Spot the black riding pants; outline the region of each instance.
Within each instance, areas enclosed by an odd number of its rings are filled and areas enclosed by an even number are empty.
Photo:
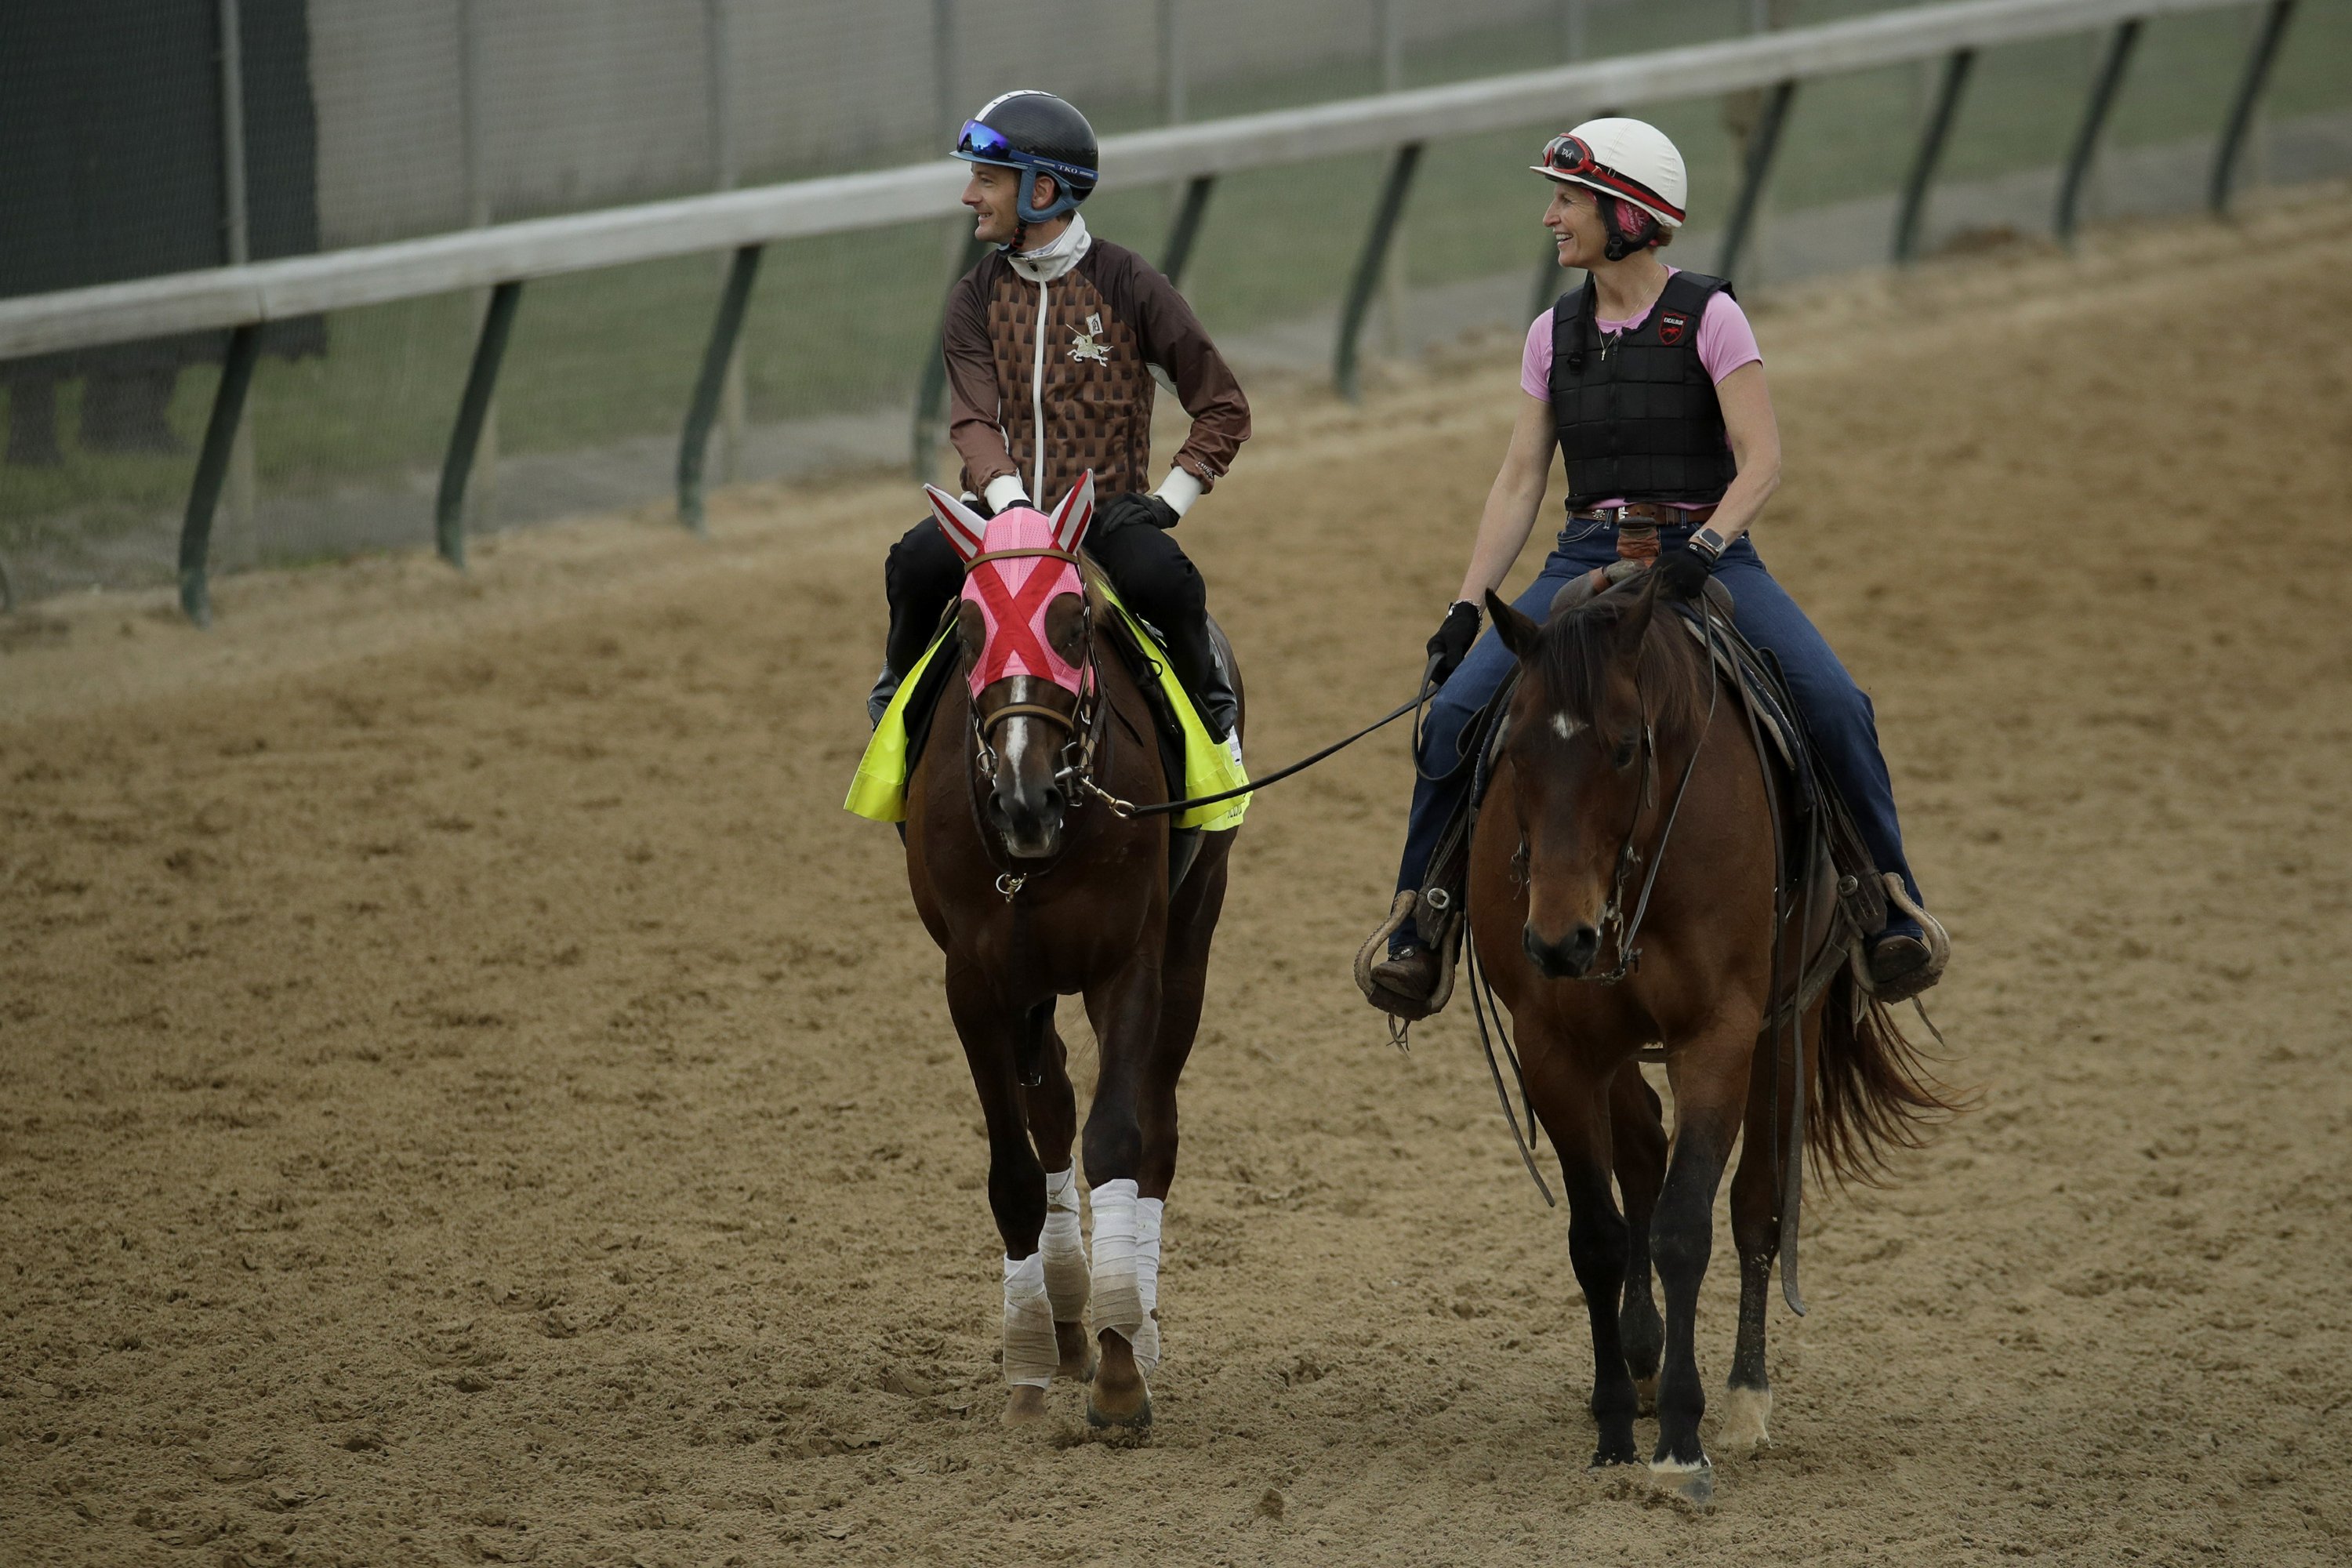
[[[1098,522],[1083,547],[1103,571],[1129,610],[1174,639],[1202,624],[1205,612],[1205,586],[1198,572],[1168,531],[1140,521],[1105,527]],[[934,522],[926,519],[892,546],[886,563],[886,586],[890,616],[886,657],[888,668],[902,677],[922,656],[949,605],[961,592],[963,574],[961,560]]]

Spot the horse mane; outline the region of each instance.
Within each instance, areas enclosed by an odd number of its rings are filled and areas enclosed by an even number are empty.
[[[1553,705],[1587,723],[1597,722],[1608,677],[1618,657],[1621,628],[1626,617],[1643,606],[1649,588],[1627,585],[1550,617],[1540,627],[1533,667]],[[1682,732],[1701,721],[1711,677],[1698,643],[1681,630],[1673,611],[1653,613],[1640,648],[1635,679],[1648,723],[1662,734]]]

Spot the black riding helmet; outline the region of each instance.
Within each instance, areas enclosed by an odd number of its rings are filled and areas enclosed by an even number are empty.
[[[1032,89],[1003,93],[964,123],[952,155],[966,162],[1013,168],[1022,174],[1016,217],[1023,224],[1047,222],[1071,212],[1090,194],[1098,178],[1098,145],[1091,125],[1075,107],[1055,95]],[[1058,191],[1054,201],[1041,208],[1034,205],[1034,182],[1041,172],[1055,176]]]

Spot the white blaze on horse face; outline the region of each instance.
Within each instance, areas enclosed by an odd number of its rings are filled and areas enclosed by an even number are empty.
[[[1003,722],[1001,727],[1004,736],[1000,776],[1009,783],[1017,784],[1027,748],[1030,730],[1034,721],[1024,717],[1016,717]]]
[[[1577,733],[1581,731],[1585,727],[1580,721],[1573,720],[1563,711],[1555,711],[1550,720],[1550,727],[1555,734],[1563,742],[1570,740]]]

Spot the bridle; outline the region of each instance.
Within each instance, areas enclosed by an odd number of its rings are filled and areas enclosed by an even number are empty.
[[[1613,938],[1617,963],[1607,972],[1581,977],[1594,984],[1617,984],[1637,970],[1642,953],[1635,942],[1677,818],[1717,710],[1721,683],[1715,676],[1714,623],[1710,609],[1702,602],[1698,610],[1706,632],[1705,666],[1709,689],[1708,706],[1652,853],[1630,916],[1625,910],[1626,894],[1634,870],[1645,859],[1637,847],[1641,816],[1654,800],[1657,752],[1653,724],[1645,706],[1641,738],[1643,770],[1632,813],[1615,862],[1610,894],[1596,922],[1604,942]]]
[[[1080,672],[1076,705],[1070,712],[1039,703],[1010,702],[983,713],[976,699],[970,707],[974,767],[968,797],[985,853],[999,870],[995,889],[1010,902],[1026,883],[1059,866],[1068,846],[1066,834],[1063,849],[1035,869],[1017,871],[1005,862],[982,805],[982,795],[992,787],[1000,759],[991,738],[999,725],[1016,718],[1036,719],[1062,731],[1061,763],[1053,777],[1065,791],[1066,811],[1076,811],[1089,794],[1100,794],[1092,775],[1105,736],[1108,707],[1096,655],[1092,603],[1082,592],[1078,647],[1073,663]],[[987,563],[1017,558],[1043,558],[1066,562],[1084,574],[1086,563],[1073,552],[1047,546],[1009,548],[978,553],[966,562],[966,574]]]

